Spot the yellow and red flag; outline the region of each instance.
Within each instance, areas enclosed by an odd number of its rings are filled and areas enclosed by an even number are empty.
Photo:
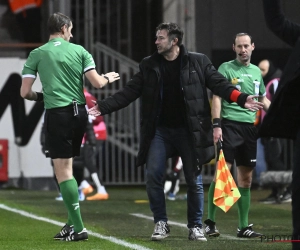
[[[216,181],[214,193],[214,197],[213,201],[215,205],[219,207],[225,212],[227,212],[241,196],[239,191],[227,165],[224,156],[223,151],[224,150],[220,149],[219,159],[217,163],[217,168]]]

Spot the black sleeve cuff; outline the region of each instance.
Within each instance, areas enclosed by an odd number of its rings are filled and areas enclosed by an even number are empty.
[[[244,108],[246,101],[249,95],[244,93],[242,93],[238,96],[237,100],[237,104],[241,107]]]

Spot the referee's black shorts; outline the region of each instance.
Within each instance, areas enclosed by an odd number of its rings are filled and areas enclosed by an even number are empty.
[[[70,158],[80,155],[80,149],[86,126],[88,120],[88,116],[87,111],[84,105],[78,105],[78,116],[74,116],[73,105],[63,107],[50,109],[46,109],[44,122],[45,128],[45,135],[46,149],[47,151],[46,156],[52,159],[61,158]]]
[[[236,161],[236,165],[239,166],[255,167],[256,165],[257,136],[257,128],[252,123],[248,123],[233,121],[225,119],[222,119],[223,150],[225,159],[229,163],[233,164],[234,160]]]

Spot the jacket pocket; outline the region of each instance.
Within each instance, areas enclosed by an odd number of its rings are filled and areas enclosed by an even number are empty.
[[[199,137],[197,138],[198,142],[197,141],[197,146],[204,147],[208,147],[214,145],[213,138],[213,129],[211,119],[211,117],[198,117],[199,127]]]

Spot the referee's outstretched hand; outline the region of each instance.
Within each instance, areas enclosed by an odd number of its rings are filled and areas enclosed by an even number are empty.
[[[120,79],[119,73],[113,72],[108,72],[110,73],[102,74],[102,76],[104,76],[108,78],[108,83],[111,83],[115,81]]]

